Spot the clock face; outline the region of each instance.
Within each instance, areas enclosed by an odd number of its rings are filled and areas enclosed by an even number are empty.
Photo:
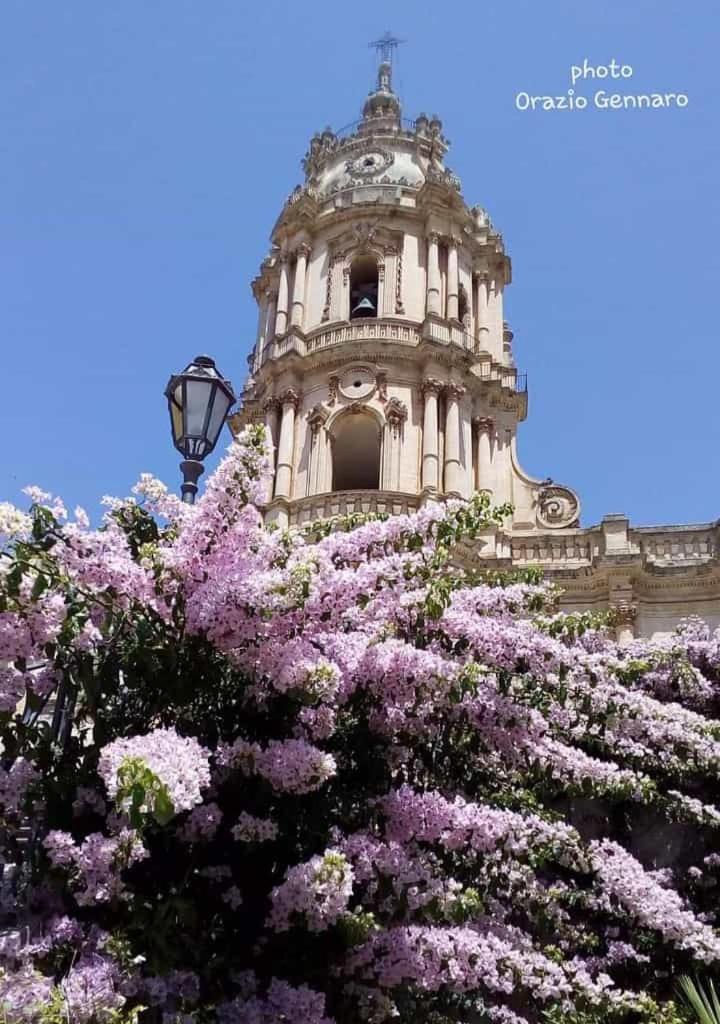
[[[373,175],[386,169],[393,161],[393,154],[383,151],[377,151],[374,150],[364,153],[347,163],[347,169],[351,174],[361,176],[368,175]]]
[[[366,398],[375,391],[375,374],[369,367],[355,367],[345,371],[340,380],[340,392],[344,397],[357,400]]]

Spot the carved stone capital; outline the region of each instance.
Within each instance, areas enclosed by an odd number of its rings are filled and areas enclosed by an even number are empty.
[[[617,626],[633,626],[637,617],[637,606],[633,604],[624,602],[614,605],[611,609],[611,616],[613,624]]]
[[[435,231],[427,232],[426,236],[429,243],[439,244],[440,236],[439,232]]]
[[[494,421],[492,417],[475,416],[472,420],[472,426],[476,428],[480,433],[485,432],[492,434],[494,427]]]
[[[445,392],[448,397],[455,400],[460,400],[466,392],[466,388],[464,386],[454,382],[450,382],[445,387]]]
[[[280,397],[283,407],[290,405],[292,405],[297,412],[300,401],[300,394],[295,388],[289,387],[281,393]]]
[[[437,396],[441,391],[445,385],[444,382],[436,378],[431,377],[423,380],[421,384],[421,392],[425,397],[429,394]]]
[[[307,259],[309,258],[312,252],[311,246],[307,242],[302,242],[296,247],[295,252],[296,257],[303,256]]]
[[[265,398],[262,405],[263,412],[267,414],[271,412],[279,410],[281,403],[277,396],[272,395]]]

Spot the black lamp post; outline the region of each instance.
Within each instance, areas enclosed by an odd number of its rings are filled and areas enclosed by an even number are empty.
[[[229,410],[236,400],[232,385],[217,372],[214,359],[201,354],[180,373],[171,377],[165,391],[168,401],[174,445],[184,458],[180,465],[183,474],[182,501],[193,504],[198,488],[197,482],[204,469],[202,461],[215,447]]]

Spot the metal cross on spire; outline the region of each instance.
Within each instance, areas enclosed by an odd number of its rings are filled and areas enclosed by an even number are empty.
[[[393,54],[399,45],[406,41],[392,35],[388,30],[382,37],[368,44],[370,48],[375,48],[380,61],[384,63],[392,63]]]

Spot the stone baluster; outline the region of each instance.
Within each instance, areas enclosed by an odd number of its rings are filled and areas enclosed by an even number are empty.
[[[289,263],[287,254],[280,255],[280,276],[276,312],[275,335],[283,335],[287,329],[288,319],[289,277]]]
[[[282,407],[276,476],[275,497],[282,497],[287,499],[291,497],[293,458],[295,434],[295,421],[296,413],[299,402],[299,396],[296,390],[292,388],[287,388],[280,397]]]
[[[476,490],[492,494],[493,490],[492,467],[492,436],[494,429],[494,420],[489,417],[475,417],[473,422],[476,432],[476,465],[477,471]]]
[[[302,329],[304,320],[306,285],[307,265],[311,250],[307,244],[303,243],[296,249],[296,261],[291,318],[291,324]]]
[[[422,391],[424,398],[424,408],[422,450],[422,490],[438,491],[439,483],[438,420],[438,395],[443,385],[441,381],[429,377],[422,383]]]
[[[446,403],[444,467],[444,489],[446,493],[460,496],[462,485],[462,470],[460,442],[460,400],[465,393],[465,387],[455,383],[450,383],[445,387]]]
[[[429,233],[428,238],[427,288],[426,301],[426,309],[428,314],[440,315],[440,282],[439,249],[439,237],[437,233]]]

